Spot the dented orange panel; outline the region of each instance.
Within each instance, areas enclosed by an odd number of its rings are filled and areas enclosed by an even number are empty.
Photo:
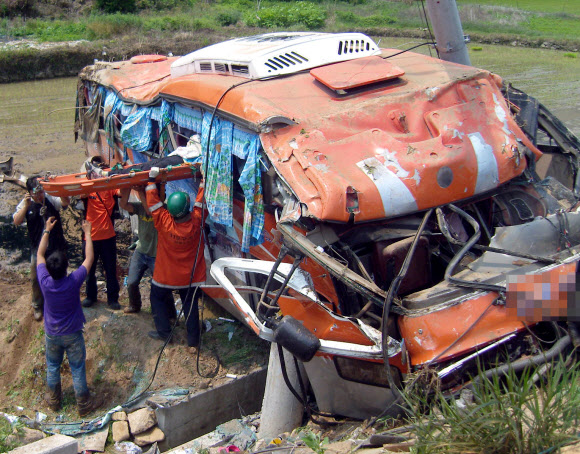
[[[354,343],[362,345],[373,345],[373,342],[368,339],[360,330],[357,324],[347,319],[334,316],[328,311],[323,308],[316,302],[281,296],[277,302],[284,315],[290,315],[296,319],[302,321],[307,329],[313,333],[320,339],[332,341]]]
[[[512,313],[508,312],[505,306],[493,304],[497,297],[497,293],[487,293],[481,296],[461,302],[460,304],[425,315],[416,317],[404,316],[399,318],[399,328],[410,356],[412,366],[424,364],[436,359],[440,361],[451,358],[457,354],[462,354],[479,346],[485,345],[507,334],[525,329],[524,324]]]

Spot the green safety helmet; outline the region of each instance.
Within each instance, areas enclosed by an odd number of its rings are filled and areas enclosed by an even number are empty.
[[[174,218],[178,219],[188,214],[190,210],[190,198],[188,194],[184,192],[180,191],[176,191],[169,196],[167,200],[167,208],[169,212]]]

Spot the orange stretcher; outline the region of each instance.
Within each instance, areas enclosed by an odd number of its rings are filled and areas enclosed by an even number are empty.
[[[126,174],[119,174],[93,179],[88,179],[86,173],[80,173],[56,176],[49,175],[40,181],[46,193],[54,196],[63,197],[86,194],[106,190],[122,188],[129,188],[135,186],[143,186],[148,183],[149,171],[132,171]],[[160,168],[160,172],[156,179],[156,182],[164,183],[162,182],[191,178],[198,172],[199,164],[193,165],[186,163],[177,166],[173,166],[169,168]]]

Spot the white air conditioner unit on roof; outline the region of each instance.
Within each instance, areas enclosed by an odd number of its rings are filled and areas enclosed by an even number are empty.
[[[293,73],[333,63],[381,54],[380,50],[373,40],[361,33],[343,33],[337,34],[302,32],[288,32],[286,33],[273,33],[234,39],[206,47],[179,58],[171,66],[171,77],[178,77],[190,74],[217,74],[237,76],[254,79]]]

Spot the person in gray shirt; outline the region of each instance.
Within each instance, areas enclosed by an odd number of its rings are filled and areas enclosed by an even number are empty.
[[[120,191],[121,195],[119,202],[119,206],[130,214],[137,216],[138,221],[138,225],[137,229],[138,239],[136,247],[131,257],[129,267],[127,279],[127,288],[129,300],[129,305],[124,310],[125,313],[135,313],[140,312],[142,305],[141,295],[139,285],[147,269],[153,274],[155,263],[157,244],[157,231],[154,226],[153,219],[146,202],[144,187],[136,187],[135,190],[140,201],[130,202],[129,199],[131,189],[127,188]],[[175,307],[172,295],[171,297],[171,307]]]

